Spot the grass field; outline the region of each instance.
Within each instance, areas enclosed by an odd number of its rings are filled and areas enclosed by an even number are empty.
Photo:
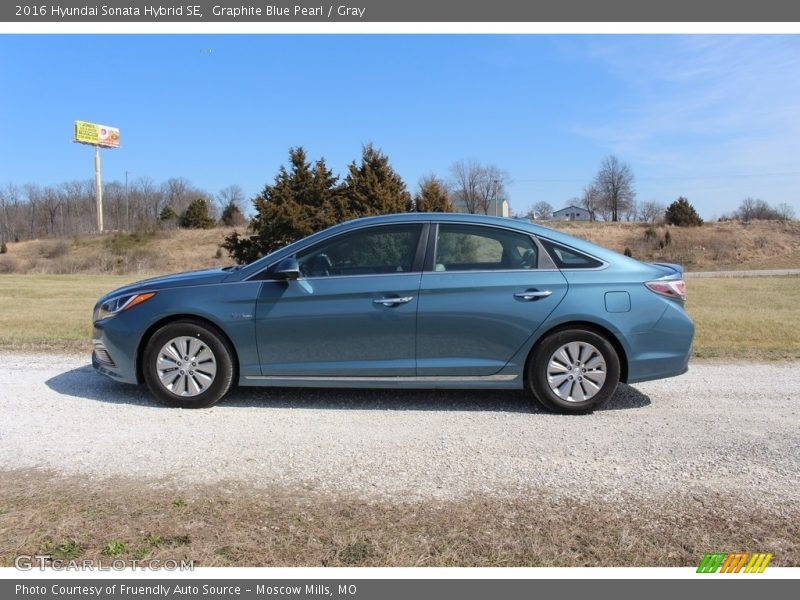
[[[92,310],[97,299],[104,293],[138,278],[131,276],[67,275],[0,275],[0,347],[18,349],[35,349],[88,351],[91,346]]]
[[[655,501],[642,502],[638,497],[618,501],[539,496],[512,498],[473,496],[461,500],[405,502],[357,499],[277,486],[261,489],[234,484],[184,488],[146,485],[134,480],[95,481],[34,471],[0,472],[0,566],[11,566],[16,555],[48,554],[63,560],[193,560],[197,566],[696,566],[706,552],[756,548],[776,554],[773,565],[800,565],[800,517],[794,510],[784,510],[780,517],[734,497],[705,497],[702,502],[688,494],[674,493]]]
[[[800,358],[800,277],[760,277],[750,278],[690,279],[688,283],[688,298],[687,309],[698,327],[693,351],[697,358],[715,358],[775,360]],[[90,351],[91,311],[100,294],[135,280],[137,276],[87,275],[0,275],[0,348]]]

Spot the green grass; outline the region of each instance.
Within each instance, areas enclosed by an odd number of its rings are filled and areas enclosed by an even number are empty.
[[[711,358],[779,360],[800,358],[800,277],[690,279],[688,283],[688,298],[687,309],[697,327],[694,349],[696,358]],[[133,276],[88,275],[0,275],[0,348],[15,349],[89,351],[91,335],[91,312],[99,295],[137,279]]]

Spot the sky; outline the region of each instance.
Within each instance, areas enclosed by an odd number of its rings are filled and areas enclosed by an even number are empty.
[[[212,194],[231,184],[240,184],[249,199],[271,182],[293,146],[303,145],[311,159],[323,158],[341,175],[369,141],[384,151],[413,193],[421,176],[433,173],[447,180],[453,162],[473,158],[509,172],[508,194],[512,212],[523,213],[536,202],[546,201],[557,209],[569,204],[592,179],[605,155],[614,154],[633,168],[637,200],[667,203],[685,195],[706,219],[732,212],[746,196],[763,199],[774,205],[789,203],[800,216],[800,36],[746,35],[164,35],[0,35],[0,185],[35,182],[44,185],[93,178],[93,148],[72,143],[73,122],[78,118],[121,128],[122,148],[102,151],[104,181],[148,177],[157,182],[180,176]]]

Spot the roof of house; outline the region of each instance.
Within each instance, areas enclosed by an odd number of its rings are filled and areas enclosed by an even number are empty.
[[[561,212],[571,209],[574,209],[588,212],[587,209],[580,207],[572,205],[571,205],[564,208],[554,211],[553,210],[554,213]]]

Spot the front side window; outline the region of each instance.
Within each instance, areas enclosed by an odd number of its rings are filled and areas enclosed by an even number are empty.
[[[538,264],[538,249],[532,238],[525,234],[497,228],[480,226],[448,224],[440,224],[438,232],[434,270],[439,271],[503,270],[536,269]]]
[[[297,259],[303,277],[316,277],[383,274],[411,272],[422,225],[402,225],[374,227],[341,235],[298,252]]]

